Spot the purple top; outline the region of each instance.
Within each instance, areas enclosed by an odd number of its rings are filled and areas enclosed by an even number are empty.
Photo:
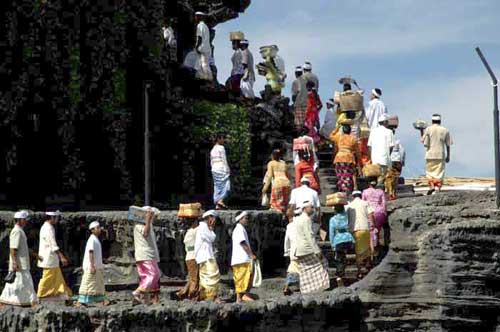
[[[386,205],[385,194],[383,190],[382,189],[368,188],[362,192],[362,199],[368,202],[376,212],[381,210],[385,212],[386,210]]]

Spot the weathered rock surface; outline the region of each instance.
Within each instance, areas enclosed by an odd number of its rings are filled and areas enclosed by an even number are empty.
[[[499,313],[500,306],[499,291],[500,211],[495,209],[493,193],[455,192],[425,197],[399,200],[390,204],[391,243],[389,252],[382,263],[363,280],[354,286],[359,294],[366,312],[365,321],[367,329],[373,331],[497,331],[499,327]]]

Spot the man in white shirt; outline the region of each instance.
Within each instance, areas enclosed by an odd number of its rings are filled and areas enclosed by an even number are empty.
[[[371,158],[372,164],[379,165],[381,174],[378,178],[378,185],[383,186],[387,170],[390,164],[390,156],[395,143],[394,139],[394,135],[392,131],[386,127],[388,125],[388,121],[387,117],[384,113],[379,119],[380,126],[371,130],[368,142],[368,146],[371,150]]]
[[[159,303],[160,283],[161,272],[158,265],[160,261],[153,224],[160,212],[158,209],[148,206],[142,208],[146,210],[145,225],[137,221],[134,226],[134,254],[136,262],[137,270],[140,280],[138,288],[132,294],[134,298],[133,301],[134,304],[142,303],[149,304],[152,299],[153,303]]]
[[[384,103],[380,99],[382,92],[380,89],[376,88],[371,91],[369,105],[366,111],[366,116],[368,121],[368,125],[370,128],[372,130],[379,126],[379,119],[383,114],[388,115],[387,109]]]
[[[217,215],[214,210],[209,210],[202,215],[203,220],[200,223],[196,234],[195,245],[195,258],[199,267],[200,289],[200,300],[212,300],[216,302],[221,302],[218,298],[218,293],[220,278],[219,268],[215,258],[213,246],[216,239],[214,231]]]
[[[212,52],[212,48],[210,42],[210,32],[208,27],[204,21],[206,17],[206,14],[202,12],[195,12],[195,20],[198,24],[197,25],[196,41],[195,50],[197,52],[199,59],[200,67],[196,75],[197,79],[212,81],[213,77],[212,72],[210,66],[210,59]]]
[[[38,255],[44,259],[38,262],[38,267],[43,268],[43,274],[38,286],[38,290],[37,294],[39,299],[52,298],[60,298],[68,301],[72,294],[71,289],[67,286],[60,267],[60,262],[66,267],[69,263],[67,259],[62,252],[56,242],[55,226],[60,219],[61,214],[58,210],[54,212],[47,212],[46,214],[49,218],[42,226],[40,230],[39,251]]]
[[[373,252],[373,245],[371,239],[371,232],[377,229],[374,226],[374,211],[369,203],[361,199],[362,195],[361,191],[354,191],[353,194],[354,200],[347,205],[346,210],[347,211],[349,220],[353,222],[352,229],[353,235],[355,239],[355,249],[358,272],[358,279],[362,279],[362,267],[366,266],[368,272],[371,267],[371,260]]]
[[[10,233],[9,240],[9,272],[15,273],[15,280],[11,283],[5,283],[5,286],[0,296],[0,308],[5,304],[9,305],[27,307],[37,305],[38,301],[30,271],[30,258],[26,235],[23,229],[28,222],[29,214],[25,209],[14,214],[15,224]]]
[[[290,219],[286,229],[284,244],[284,257],[289,257],[289,265],[287,271],[287,277],[285,286],[283,291],[284,295],[291,295],[294,291],[297,286],[300,286],[299,273],[300,273],[298,264],[297,259],[293,254],[296,250],[296,236],[295,221],[302,213],[302,208],[300,207],[294,210],[294,217]]]
[[[198,228],[198,218],[186,218],[189,228],[186,232],[184,238],[184,243],[186,255],[185,258],[185,262],[187,267],[188,281],[184,287],[176,293],[177,297],[182,300],[183,299],[189,299],[193,300],[197,299],[199,290],[199,276],[198,265],[195,258],[195,246],[196,236]]]
[[[245,39],[240,42],[241,52],[242,56],[243,76],[241,82],[241,92],[243,97],[250,100],[254,100],[255,96],[253,89],[254,81],[255,83],[254,60],[253,55],[249,49],[249,42]]]
[[[91,234],[86,244],[82,267],[83,271],[83,274],[79,291],[79,295],[78,302],[82,305],[87,305],[95,303],[101,303],[105,305],[109,304],[109,302],[105,300],[104,266],[102,258],[102,248],[99,239],[101,232],[101,226],[96,220],[89,225],[89,228]]]
[[[292,190],[291,194],[291,198],[289,204],[288,215],[289,219],[293,218],[294,210],[298,207],[305,201],[311,202],[314,211],[312,216],[313,222],[320,220],[321,214],[320,210],[321,206],[318,193],[313,189],[309,188],[310,180],[306,177],[301,178],[301,186]],[[317,226],[316,232],[320,228]]]
[[[173,31],[172,23],[172,19],[168,20],[166,20],[165,25],[162,29],[164,41],[165,41],[165,46],[169,56],[169,60],[172,61],[177,61],[177,43],[174,30]]]
[[[235,291],[237,298],[237,303],[253,301],[253,299],[248,293],[251,287],[252,273],[252,261],[257,259],[251,248],[247,232],[245,228],[249,222],[249,217],[247,212],[241,212],[236,218],[237,223],[232,234],[232,251],[231,264],[233,272],[233,276],[235,287]]]

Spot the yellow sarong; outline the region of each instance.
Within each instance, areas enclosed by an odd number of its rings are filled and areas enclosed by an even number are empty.
[[[199,265],[200,291],[200,300],[212,300],[216,298],[218,291],[220,279],[220,275],[218,266],[216,260],[211,259]]]
[[[242,263],[244,264],[239,264],[232,266],[233,274],[233,278],[235,286],[235,290],[236,294],[242,294],[247,292],[250,288],[250,282],[252,278],[252,263]]]
[[[79,295],[90,295],[88,296],[105,295],[105,287],[103,271],[101,269],[97,269],[93,275],[89,270],[85,269],[82,277],[81,284],[79,290]]]
[[[54,296],[65,295],[68,297],[72,296],[72,292],[70,288],[66,284],[60,266],[55,268],[44,268],[42,278],[39,283],[37,295],[40,298],[44,298]]]
[[[370,231],[368,230],[360,230],[354,232],[355,244],[355,249],[356,259],[358,263],[361,263],[367,259],[371,257],[370,236]]]
[[[426,160],[426,175],[427,179],[432,180],[437,180],[442,182],[444,178],[445,174],[445,167],[446,163],[444,159],[430,159]]]

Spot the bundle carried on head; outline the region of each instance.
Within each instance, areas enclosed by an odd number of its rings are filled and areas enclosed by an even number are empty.
[[[379,165],[375,164],[368,164],[363,167],[363,176],[366,177],[377,177],[381,176],[381,170]]]
[[[414,128],[418,130],[422,130],[427,128],[428,124],[423,120],[417,120],[417,121],[413,123]]]
[[[347,203],[347,197],[346,193],[340,192],[338,192],[333,194],[327,195],[326,200],[326,206],[327,206],[346,205]]]
[[[387,116],[388,126],[390,128],[398,128],[399,124],[399,119],[398,115],[389,115]]]
[[[234,31],[236,32],[230,32],[229,37],[230,37],[230,41],[241,41],[245,39],[245,36],[243,32],[239,31]]]
[[[179,218],[199,218],[201,217],[203,213],[202,206],[200,203],[188,203],[184,204],[180,204],[179,206],[178,215]]]
[[[160,214],[160,210],[156,208],[148,206],[141,207],[135,206],[131,206],[129,207],[128,216],[128,220],[134,222],[142,223],[145,224],[146,222],[146,215],[148,211],[152,211],[155,216],[156,214],[156,216]]]

